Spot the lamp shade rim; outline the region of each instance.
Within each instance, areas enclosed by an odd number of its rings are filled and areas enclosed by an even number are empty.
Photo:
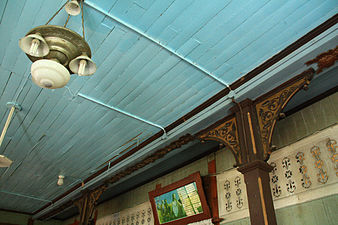
[[[4,155],[0,155],[0,168],[8,167],[12,164],[12,160],[11,160],[5,156]]]
[[[79,75],[80,76],[89,76],[95,73],[96,71],[96,65],[91,58],[86,55],[81,55],[77,57],[70,62],[69,67],[72,72]],[[84,74],[79,74],[79,65],[81,60],[86,60],[86,65],[87,63],[85,70],[84,69]]]
[[[19,47],[27,54],[34,57],[43,57],[49,54],[50,50],[48,45],[46,41],[41,35],[37,33],[32,33],[34,34],[29,34],[19,40]],[[30,52],[31,45],[34,39],[38,40],[40,43],[35,53]]]
[[[32,79],[34,83],[43,88],[53,89],[60,88],[64,87],[68,82],[70,79],[70,74],[66,67],[55,61],[46,59],[36,60],[32,65],[31,68]]]

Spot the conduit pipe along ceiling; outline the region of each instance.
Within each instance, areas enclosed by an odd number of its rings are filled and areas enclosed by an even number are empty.
[[[96,70],[96,65],[91,59],[91,50],[85,39],[83,4],[83,0],[73,1],[67,1],[49,20],[45,25],[39,26],[34,28],[27,33],[25,37],[19,40],[19,46],[33,63],[31,67],[32,80],[37,85],[43,88],[54,89],[64,87],[70,79],[70,74],[74,73],[80,76],[88,76],[94,74]],[[83,36],[82,36],[66,27],[71,16],[79,15],[81,11]],[[63,8],[67,11],[68,17],[63,27],[56,25],[48,25]]]

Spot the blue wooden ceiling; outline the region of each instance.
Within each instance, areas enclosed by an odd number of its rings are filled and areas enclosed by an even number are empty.
[[[85,24],[86,38],[92,50],[93,58],[97,65],[98,71],[91,77],[79,77],[74,75],[66,88],[55,90],[40,89],[30,81],[30,67],[31,63],[18,47],[18,39],[22,37],[33,27],[44,24],[66,0],[1,0],[0,5],[0,102],[1,128],[3,127],[8,113],[7,102],[13,101],[19,103],[24,109],[15,115],[0,151],[15,162],[8,170],[0,168],[0,208],[28,212],[34,212],[48,202],[63,193],[80,180],[88,177],[102,164],[113,157],[117,158],[147,138],[157,133],[160,129],[94,103],[78,96],[79,93],[137,116],[160,126],[165,127],[192,110],[224,88],[224,84],[213,79],[209,75],[213,75],[229,85],[317,26],[337,13],[337,0],[331,0],[211,0],[86,0],[85,11]],[[77,16],[70,19],[69,28],[81,33],[81,17]],[[63,10],[52,22],[52,24],[63,25],[68,15]],[[65,175],[65,185],[58,187],[56,183],[58,174]]]

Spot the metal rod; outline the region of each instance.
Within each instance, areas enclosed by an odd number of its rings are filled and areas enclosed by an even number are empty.
[[[159,128],[162,130],[163,130],[165,136],[167,136],[167,134],[164,128],[165,127],[163,127],[159,125],[149,121],[141,118],[137,116],[122,110],[113,106],[108,105],[102,102],[90,97],[85,95],[81,93],[78,93],[78,96],[88,100],[95,103],[103,106],[110,109],[125,115],[127,116],[135,119],[148,124],[155,127]]]
[[[52,201],[39,198],[33,196],[29,196],[17,193],[10,192],[2,190],[0,190],[0,192],[7,194],[14,195],[21,197],[29,198],[32,199],[40,201],[52,203]]]
[[[12,106],[8,116],[4,127],[2,131],[2,133],[0,139],[0,146],[1,146],[4,139],[6,133],[9,126],[15,110],[17,108],[14,106]]]
[[[81,8],[82,22],[83,37],[84,41],[85,39],[85,35],[84,20],[84,15],[83,6],[84,2],[83,4],[84,1],[82,0],[81,3]]]
[[[168,51],[199,70],[216,81],[225,86],[230,90],[232,90],[228,83],[227,83],[221,79],[212,74],[212,73],[196,63],[189,59],[188,59],[179,53],[175,50],[168,47],[162,44],[161,42],[150,36],[145,33],[132,25],[127,23],[124,21],[110,14],[104,10],[98,7],[92,3],[88,1],[85,1],[85,4],[90,7],[103,14],[119,23],[124,26],[144,37],[160,46]]]
[[[69,13],[66,21],[64,25],[64,27],[66,27],[70,18],[70,14]]]

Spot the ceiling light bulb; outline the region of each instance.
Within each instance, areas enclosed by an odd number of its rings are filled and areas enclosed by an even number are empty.
[[[63,182],[64,176],[63,175],[59,175],[58,178],[57,185],[61,186],[62,184],[63,186],[64,180]]]
[[[24,37],[19,40],[19,45],[22,50],[27,54],[34,57],[43,57],[49,54],[50,50],[48,44],[44,38],[38,33],[34,33],[36,34],[30,34]]]
[[[72,0],[66,4],[65,8],[66,12],[70,15],[75,16],[80,14],[81,10],[80,6],[77,0]]]
[[[85,74],[85,70],[87,63],[88,62],[84,59],[81,59],[79,65],[78,75],[80,76],[84,76]]]
[[[32,55],[36,55],[37,53],[38,48],[40,44],[40,41],[37,39],[33,39],[31,44],[30,53],[28,54]]]
[[[72,72],[79,75],[80,76],[88,76],[94,74],[96,71],[96,65],[85,53],[81,55],[72,60],[69,64],[69,67]]]

